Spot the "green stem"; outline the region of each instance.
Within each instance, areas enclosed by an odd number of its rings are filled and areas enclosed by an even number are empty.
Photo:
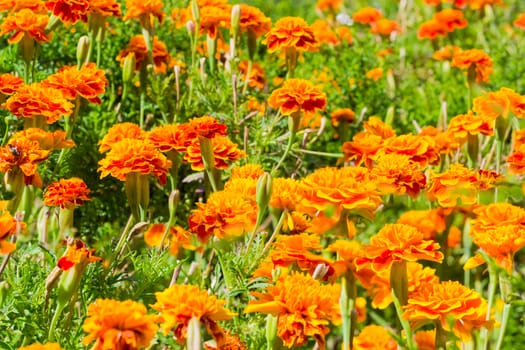
[[[417,348],[414,344],[412,333],[410,326],[407,320],[405,320],[402,316],[403,313],[402,308],[394,290],[392,288],[391,292],[395,308],[398,318],[405,333],[407,346],[408,350],[416,350]]]
[[[276,177],[277,173],[277,171],[282,165],[284,161],[290,152],[292,148],[295,139],[296,133],[295,131],[290,131],[290,134],[286,148],[281,158],[277,164],[272,170],[271,173],[272,177]]]
[[[55,339],[55,333],[56,327],[60,318],[60,316],[65,307],[66,307],[67,303],[58,303],[53,316],[49,330],[48,335],[48,341],[52,343]]]
[[[497,137],[496,140],[496,173],[498,173],[499,175],[500,170],[500,166],[502,155],[502,144],[503,140],[499,137]],[[494,203],[497,203],[498,201],[499,187],[496,185],[494,189]]]
[[[487,261],[489,272],[488,299],[487,304],[486,320],[490,320],[491,315],[492,307],[494,300],[497,284],[497,277],[495,269],[493,264],[487,256],[483,256]],[[489,331],[484,327],[481,331],[481,337],[483,340],[483,345],[482,349],[487,350],[489,341]]]
[[[271,245],[275,239],[276,235],[279,233],[281,229],[288,211],[286,208],[281,215],[281,216],[270,238],[266,244],[265,245],[259,257],[263,257],[269,249]],[[258,258],[257,261],[259,260]]]
[[[495,350],[497,350],[501,349],[505,332],[507,326],[510,313],[511,304],[505,303],[503,307],[503,311],[501,323],[500,327],[500,331],[498,337],[496,345]]]
[[[307,154],[320,156],[324,157],[335,158],[341,158],[345,155],[342,153],[333,153],[327,152],[313,151],[300,148],[294,148],[293,151],[295,152],[299,152]]]
[[[243,95],[245,95],[247,90],[248,85],[250,78],[249,79],[253,66],[253,61],[251,60],[249,60],[245,79],[244,80],[242,92]]]

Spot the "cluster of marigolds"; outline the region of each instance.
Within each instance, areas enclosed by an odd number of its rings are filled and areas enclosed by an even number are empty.
[[[187,8],[173,9],[169,25],[189,32],[195,52],[211,61],[221,52],[236,56],[235,41],[225,42],[224,32],[247,37],[248,46],[235,70],[241,75],[240,89],[262,90],[268,86],[262,66],[256,62],[254,53],[261,44],[283,61],[288,76],[267,96],[266,105],[255,99],[249,101],[254,112],[288,120],[288,144],[279,163],[267,170],[256,164],[231,166],[248,152],[229,138],[226,125],[212,116],[187,118],[184,122],[158,125],[124,122],[113,125],[98,143],[100,179],[111,176],[123,182],[134,222],[143,221],[150,199],[150,182],[171,187],[170,206],[176,200],[179,169],[187,163],[193,171],[202,173],[209,192],[205,200],[197,203],[186,221],[149,224],[143,236],[146,243],[180,257],[187,251],[207,257],[215,242],[247,239],[240,249],[246,254],[256,247],[255,237],[273,225],[254,265],[253,278],[264,278],[269,287],[254,293],[242,313],[267,313],[268,343],[279,342],[290,349],[316,343],[318,349],[326,349],[328,333],[341,332],[343,349],[398,349],[398,344],[410,349],[438,349],[452,343],[472,344],[474,334],[487,334],[499,326],[504,334],[505,314],[495,317],[495,285],[486,298],[458,281],[440,281],[434,269],[420,263],[420,259],[438,264],[467,238],[479,248],[478,254],[464,258],[465,270],[487,263],[492,279],[506,280],[514,273],[513,255],[525,245],[525,209],[498,200],[498,182],[525,173],[525,131],[515,128],[525,116],[525,96],[505,87],[472,96],[471,109],[435,127],[426,125],[415,133],[398,135],[392,127],[374,115],[363,121],[363,130],[342,142],[339,166],[320,168],[301,178],[278,177],[301,129],[317,124],[328,111],[332,127],[340,133],[357,119],[352,107],[332,109],[324,91],[309,80],[294,77],[302,56],[323,46],[352,45],[352,31],[369,29],[380,40],[392,40],[409,30],[401,23],[384,17],[379,8],[365,7],[344,18],[342,0],[318,0],[317,9],[324,16],[309,26],[301,17],[283,17],[274,24],[257,8],[244,4],[232,6],[224,0],[191,0]],[[126,0],[124,17],[116,0],[0,0],[0,32],[10,44],[18,44],[27,71],[24,79],[9,73],[0,75],[0,106],[23,121],[23,130],[11,130],[0,149],[0,172],[4,174],[4,187],[14,195],[0,204],[0,254],[16,254],[16,238],[25,232],[24,216],[42,193],[44,207],[57,207],[59,238],[74,232],[74,209],[92,199],[88,188],[81,178],[61,179],[45,184],[38,172],[55,151],[61,155],[76,144],[72,140],[82,104],[100,104],[108,84],[105,71],[92,62],[93,47],[111,17],[140,22],[143,34],[134,36],[118,56],[125,74],[167,74],[191,67],[169,53],[167,47],[155,34],[155,27],[166,23],[162,0]],[[90,303],[83,323],[84,343],[94,349],[148,349],[160,331],[192,349],[200,349],[202,344],[194,345],[201,326],[208,333],[205,349],[247,349],[242,334],[233,334],[221,323],[240,316],[226,308],[226,302],[195,285],[176,283],[156,293],[156,303],[147,306],[132,300],[99,299]],[[425,5],[435,7],[433,17],[418,26],[417,37],[430,40],[436,49],[434,58],[465,74],[466,86],[472,89],[490,81],[494,62],[484,50],[439,45],[440,39],[469,25],[464,14],[503,5],[503,0],[424,0]],[[67,306],[75,303],[87,265],[102,260],[79,239],[68,238],[67,247],[47,281],[48,293],[56,293],[56,308],[47,343],[24,346],[19,349],[62,349],[55,341],[57,323]],[[79,42],[78,64],[64,67],[38,82],[31,75],[39,45],[44,51],[57,26],[73,24],[84,21],[89,35]],[[403,196],[411,200],[427,196],[431,209],[404,211],[396,222],[378,229],[366,244],[358,235],[365,221],[373,219],[387,202]],[[361,325],[367,319],[367,307],[385,309],[394,303],[399,319],[398,325]],[[384,72],[380,66],[366,74],[367,79],[380,80]],[[479,204],[483,192],[495,200],[490,204]],[[513,23],[518,28],[525,28],[525,13]],[[508,293],[501,291],[501,301],[509,306]],[[221,171],[232,171],[225,184]]]

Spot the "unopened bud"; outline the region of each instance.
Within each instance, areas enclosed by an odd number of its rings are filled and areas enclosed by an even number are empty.
[[[232,6],[231,17],[231,27],[233,34],[235,38],[237,37],[239,32],[240,26],[241,8],[239,4]]]
[[[197,0],[191,0],[191,8],[192,16],[195,22],[199,23],[200,21],[200,12],[199,5]]]
[[[329,270],[329,266],[328,266],[325,264],[322,263],[317,265],[312,275],[312,278],[316,280],[322,280]]]
[[[90,43],[89,37],[84,35],[85,36],[80,37],[80,38],[77,45],[77,53],[76,51],[77,63],[80,68],[83,64],[87,63],[89,51]]]
[[[266,332],[265,332],[267,344],[267,348],[269,349],[273,349],[274,347],[273,345],[276,338],[278,325],[278,316],[270,314],[268,314],[266,320]]]
[[[128,83],[132,81],[134,74],[136,66],[136,58],[134,53],[130,52],[126,57],[124,60],[123,69],[123,79],[124,83]]]
[[[190,36],[193,36],[195,32],[195,26],[194,22],[190,20],[191,21],[187,21],[185,26],[186,26],[187,31]]]
[[[264,211],[267,207],[271,197],[273,187],[273,183],[271,175],[266,172],[261,175],[257,181],[256,188],[256,201],[259,207],[259,211]]]

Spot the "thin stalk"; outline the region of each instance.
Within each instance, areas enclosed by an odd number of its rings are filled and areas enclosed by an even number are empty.
[[[500,166],[502,155],[502,146],[503,140],[498,137],[496,139],[496,173],[498,173],[499,175],[500,170]],[[496,185],[494,189],[494,203],[498,203],[498,198],[499,190],[498,186]]]
[[[398,298],[397,298],[396,294],[392,288],[391,293],[392,297],[395,308],[398,318],[405,333],[407,345],[408,350],[416,350],[417,348],[414,344],[412,333],[410,326],[407,320],[405,320],[402,316],[403,311]]]
[[[249,60],[245,79],[244,80],[242,92],[243,95],[245,95],[247,90],[248,84],[250,79],[250,75],[253,67],[253,61],[251,60]]]
[[[324,157],[335,158],[341,158],[345,155],[342,153],[336,153],[324,152],[307,150],[302,148],[294,148],[293,151],[295,152],[299,152],[307,154],[320,156]]]
[[[486,320],[490,320],[491,315],[492,307],[494,300],[497,285],[496,272],[494,267],[491,261],[487,260],[489,272],[488,298],[487,305]],[[481,331],[481,337],[483,340],[483,344],[482,349],[487,350],[489,341],[489,331],[484,327]]]
[[[48,341],[52,343],[55,339],[55,330],[63,310],[66,307],[67,303],[58,303],[54,313],[48,333]]]
[[[498,337],[496,345],[495,350],[500,350],[503,343],[503,340],[505,332],[510,314],[511,304],[507,303],[505,303],[503,307],[503,311],[501,323],[500,327],[500,331]]]
[[[263,257],[269,249],[271,245],[275,239],[276,236],[280,231],[284,222],[286,216],[288,212],[286,208],[281,215],[281,216],[270,238],[264,247],[259,257]]]
[[[281,167],[284,161],[287,157],[291,150],[295,139],[296,132],[290,131],[290,134],[286,148],[281,158],[275,167],[274,167],[271,172],[273,178],[274,176],[275,178],[277,170]]]

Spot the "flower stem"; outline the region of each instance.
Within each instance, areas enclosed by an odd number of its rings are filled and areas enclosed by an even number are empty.
[[[67,303],[58,303],[56,307],[55,312],[52,319],[48,334],[48,341],[51,342],[55,340],[55,330],[63,310],[66,307]]]
[[[494,267],[489,259],[486,259],[488,265],[489,273],[488,297],[487,305],[486,320],[490,320],[491,312],[496,290],[497,282],[496,276],[496,272]],[[488,349],[489,337],[489,331],[484,327],[481,331],[481,337],[483,340],[483,344],[482,349],[484,350]]]
[[[500,349],[502,345],[505,332],[507,326],[510,313],[511,304],[507,303],[505,303],[503,307],[503,312],[501,321],[500,330],[497,341],[496,345],[495,350],[499,350]]]
[[[272,169],[271,173],[272,177],[276,177],[277,170],[281,167],[284,161],[290,152],[292,148],[295,138],[296,132],[290,130],[290,134],[286,148],[281,158],[274,168]]]
[[[391,292],[395,308],[398,318],[405,333],[407,346],[408,350],[415,350],[417,349],[414,344],[413,341],[412,332],[409,324],[407,320],[405,320],[402,316],[403,313],[402,308],[394,290],[392,288]]]

